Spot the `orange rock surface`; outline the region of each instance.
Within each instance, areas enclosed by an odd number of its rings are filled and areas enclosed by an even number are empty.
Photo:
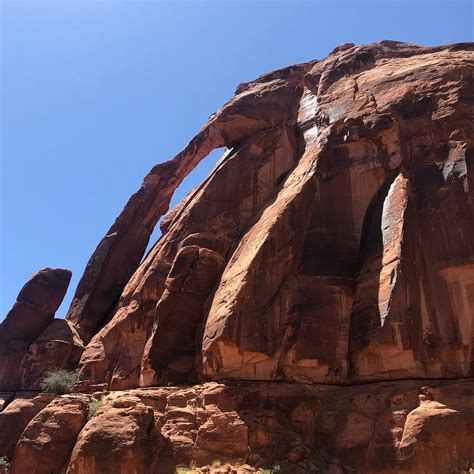
[[[125,473],[167,473],[191,462],[202,467],[216,459],[241,466],[239,473],[278,465],[282,472],[438,473],[467,472],[474,467],[474,211],[474,46],[469,43],[427,48],[390,41],[361,46],[341,45],[326,58],[275,71],[238,86],[235,97],[217,111],[178,156],[153,168],[92,254],[65,320],[52,320],[63,295],[44,311],[44,300],[35,301],[44,316],[32,318],[29,307],[13,309],[0,329],[0,393],[6,407],[0,414],[0,424],[13,435],[0,437],[0,453],[12,459],[12,472]],[[21,390],[36,390],[45,371],[55,367],[81,370],[81,380],[72,394],[57,398],[45,407],[21,396]],[[215,148],[227,148],[209,176],[175,208],[167,212],[172,195],[187,174]],[[162,235],[144,258],[150,235],[161,216]],[[86,414],[92,396],[103,404],[89,421]],[[22,423],[11,429],[13,407]]]
[[[121,391],[93,395],[101,398],[101,407],[90,419],[86,418],[87,397],[83,394],[65,395],[57,398],[35,416],[29,411],[30,420],[22,434],[12,430],[10,442],[17,443],[10,472],[19,473],[174,473],[177,466],[207,466],[215,460],[235,466],[247,464],[256,468],[270,468],[277,465],[286,473],[348,472],[391,474],[468,472],[472,462],[474,439],[474,387],[472,381],[419,381],[407,380],[346,386],[253,382],[218,383],[214,382],[186,387],[161,387]]]

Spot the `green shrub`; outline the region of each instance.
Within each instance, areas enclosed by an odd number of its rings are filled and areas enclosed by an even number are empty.
[[[67,393],[69,393],[73,386],[80,378],[78,371],[70,371],[62,369],[56,369],[51,371],[47,372],[45,377],[40,384],[40,388],[45,392],[52,393],[60,395]]]
[[[96,400],[92,400],[88,403],[87,408],[87,419],[89,420],[94,416],[97,411],[97,410],[101,408],[102,404],[100,401]]]
[[[8,458],[5,454],[4,456],[0,457],[0,467],[2,467],[7,471],[8,471],[10,467],[10,463]]]

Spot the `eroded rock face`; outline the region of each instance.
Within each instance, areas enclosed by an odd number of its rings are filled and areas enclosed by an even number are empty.
[[[10,470],[12,474],[20,474],[26,472],[31,472],[35,474],[46,474],[63,471],[68,462],[69,456],[79,434],[86,421],[89,397],[76,395],[60,397],[54,400],[31,420],[25,429],[16,446]]]
[[[11,472],[126,473],[175,473],[177,466],[208,466],[215,460],[236,466],[247,464],[255,469],[279,466],[282,473],[350,472],[363,473],[437,473],[460,472],[474,464],[472,430],[474,398],[474,384],[467,381],[406,381],[343,387],[289,383],[273,384],[254,382],[220,384],[215,382],[189,387],[168,387],[119,391],[102,396],[100,408],[88,422],[85,414],[89,397],[77,394],[58,397],[34,417],[27,425],[16,447]]]
[[[118,389],[208,379],[279,380],[327,383],[418,377],[463,377],[471,375],[473,302],[474,222],[472,206],[473,46],[466,44],[435,48],[423,48],[392,41],[357,47],[346,44],[324,59],[278,71],[238,87],[237,96],[215,114],[190,144],[172,162],[180,169],[167,181],[166,194],[212,147],[229,147],[207,179],[163,219],[163,235],[129,280],[113,310],[102,311],[98,320],[87,311],[70,313],[70,321],[82,327],[109,320],[90,341],[79,364],[88,383]],[[162,191],[152,191],[156,199]]]
[[[5,341],[10,340],[32,342],[41,334],[52,321],[55,313],[63,299],[70,281],[72,275],[69,270],[44,268],[30,278],[25,284],[18,295],[16,302],[3,321],[0,326],[0,340]]]
[[[473,438],[474,224],[473,201],[474,173],[474,45],[464,44],[430,48],[386,41],[362,46],[341,45],[326,58],[272,72],[238,87],[234,98],[217,111],[178,156],[153,168],[93,253],[77,289],[66,320],[53,320],[57,296],[45,301],[34,289],[24,302],[48,317],[35,319],[27,312],[9,315],[0,332],[0,391],[35,390],[44,371],[55,367],[80,368],[82,380],[75,390],[89,393],[58,398],[39,413],[29,408],[11,440],[0,438],[0,447],[13,456],[16,473],[40,461],[52,471],[166,473],[193,461],[202,466],[214,460],[267,468],[277,463],[283,472],[433,473],[467,472],[474,465]],[[210,175],[175,208],[166,214],[173,192],[184,178],[212,149],[227,148]],[[141,262],[154,226],[162,216],[162,236]],[[83,417],[92,393],[103,405],[90,421]],[[0,428],[18,402],[6,393],[6,408],[0,416]],[[65,428],[56,438],[55,419]],[[57,442],[58,458],[50,457]]]
[[[54,319],[44,332],[29,346],[22,361],[21,384],[22,390],[39,390],[39,383],[47,372],[59,368],[72,370],[76,368],[84,349],[84,345],[75,328],[69,321],[62,319]]]
[[[142,473],[157,472],[154,465],[158,460],[161,445],[155,425],[154,412],[152,408],[143,404],[138,396],[125,395],[121,397],[111,397],[104,400],[104,404],[82,430],[72,453],[67,472],[80,474],[88,472],[98,472],[131,473],[135,474]]]
[[[45,339],[50,340],[54,344],[56,330],[59,323],[54,324],[54,316],[64,297],[72,275],[70,270],[45,268],[33,275],[22,288],[14,305],[0,325],[0,391],[25,389],[26,390],[38,388],[38,375],[34,375],[32,383],[21,384],[23,371],[30,372],[30,364],[27,356],[34,341],[44,345]],[[44,369],[54,368],[54,362],[51,358],[47,346],[35,358],[34,364],[43,366],[40,377]],[[61,350],[59,366],[69,363],[70,355]],[[82,343],[78,341],[76,345],[80,347],[80,352],[76,351],[71,364],[76,364],[82,352]],[[72,327],[71,331],[76,332]],[[30,378],[27,374],[25,378]]]
[[[1,456],[7,456],[8,459],[12,459],[16,444],[27,425],[54,397],[48,394],[44,394],[40,395],[33,393],[18,392],[17,397],[6,406],[0,413],[0,450]]]
[[[123,289],[137,267],[143,255],[154,227],[162,215],[167,211],[173,192],[192,169],[213,149],[238,143],[263,130],[282,125],[287,121],[295,104],[295,96],[298,92],[297,83],[305,67],[297,67],[293,74],[265,83],[260,83],[238,95],[213,115],[196,136],[173,160],[155,166],[145,178],[142,186],[138,192],[130,198],[124,209],[90,258],[83,277],[80,282],[68,313],[68,318],[77,326],[82,337],[88,340],[114,307]]]

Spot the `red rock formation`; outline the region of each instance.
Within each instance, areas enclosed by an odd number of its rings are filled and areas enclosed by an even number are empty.
[[[237,96],[211,117],[195,138],[172,160],[155,166],[145,178],[142,186],[138,192],[132,196],[89,260],[84,274],[80,282],[68,313],[68,318],[75,324],[83,338],[88,339],[105,320],[114,307],[124,287],[138,266],[147,246],[151,234],[158,220],[167,210],[174,191],[191,170],[213,149],[232,145],[263,130],[277,126],[286,122],[295,104],[294,97],[301,67],[288,77],[273,81],[268,84],[257,84],[252,88]]]
[[[208,464],[214,459],[264,468],[278,463],[283,472],[381,472],[390,473],[467,472],[474,461],[473,445],[474,215],[473,211],[474,49],[472,43],[429,48],[388,41],[362,46],[342,45],[325,59],[279,70],[237,87],[236,96],[215,113],[187,146],[174,158],[153,168],[94,252],[79,284],[65,322],[57,320],[25,337],[4,337],[11,353],[19,354],[12,366],[0,365],[0,382],[18,373],[2,390],[35,389],[46,367],[79,367],[83,379],[76,389],[102,399],[102,407],[89,422],[84,419],[86,395],[69,395],[53,402],[12,439],[16,446],[12,469],[29,470],[44,459],[45,469],[73,472],[173,472],[178,464]],[[168,209],[171,195],[184,178],[213,148],[227,147],[211,174],[176,207],[163,217],[161,237],[142,262],[142,257],[156,222]],[[46,419],[64,419],[62,438]],[[52,439],[40,449],[33,448],[44,439]],[[191,386],[163,388],[171,384],[196,384]],[[50,457],[57,441],[58,457]]]
[[[44,268],[30,278],[25,284],[18,295],[16,302],[5,318],[0,327],[0,337],[2,341],[11,340],[31,342],[42,333],[52,321],[55,313],[63,299],[70,281],[72,273],[68,270]]]
[[[0,325],[0,391],[24,389],[34,389],[38,387],[38,377],[48,368],[57,366],[50,353],[50,344],[44,344],[46,340],[54,345],[59,327],[68,326],[64,321],[54,322],[54,314],[59,307],[64,297],[72,275],[69,270],[44,268],[30,278],[21,290],[14,305]],[[69,360],[72,365],[77,364],[82,350],[82,343],[77,341],[76,346],[80,347],[80,351],[70,348],[68,354],[61,348],[57,364],[65,366]],[[34,378],[29,375],[34,365],[43,365],[40,374],[36,372]],[[32,350],[35,354],[35,360],[30,363]],[[23,373],[28,382],[23,385],[22,380]],[[40,351],[35,350],[39,343],[43,345]],[[75,333],[75,329],[71,327],[68,332]],[[37,344],[30,345],[37,339]],[[74,352],[73,358],[68,357]]]
[[[75,328],[70,322],[63,319],[54,319],[44,332],[29,346],[22,360],[21,385],[21,390],[37,390],[39,387],[39,382],[44,376],[46,372],[59,368],[64,369],[75,369],[78,363],[84,349],[84,345]]]
[[[470,371],[472,303],[473,221],[468,166],[472,153],[472,50],[469,44],[430,49],[392,42],[358,47],[347,45],[333,52],[327,59],[272,73],[238,88],[237,95],[208,122],[221,125],[223,139],[208,142],[209,123],[175,160],[197,161],[214,146],[231,146],[209,177],[182,204],[165,217],[164,234],[128,282],[117,305],[105,327],[98,332],[84,352],[81,363],[85,379],[117,389],[204,378],[339,382],[407,377],[469,376]],[[265,99],[280,110],[271,126]],[[251,127],[260,112],[265,126]],[[435,227],[444,229],[437,242],[432,238]],[[238,115],[240,135],[233,132]]]
[[[284,473],[349,472],[394,474],[468,472],[469,466],[474,466],[473,454],[474,388],[472,381],[405,381],[377,383],[344,387],[288,383],[272,384],[258,382],[226,384],[210,383],[188,387],[166,387],[113,392],[102,397],[101,407],[88,422],[85,417],[86,397],[80,394],[62,396],[53,401],[29,422],[18,443],[13,458],[11,472],[126,473],[174,473],[177,466],[189,466],[193,460],[197,466],[209,465],[214,460],[234,465],[247,463],[255,467],[270,468],[277,464]]]
[[[12,459],[16,444],[27,425],[54,397],[53,395],[43,394],[36,396],[32,393],[18,392],[17,397],[6,406],[0,413],[0,452],[2,456],[6,456],[10,459]]]
[[[69,456],[79,434],[86,421],[87,415],[87,405],[89,397],[76,395],[59,397],[37,414],[28,424],[17,443],[10,470],[11,474],[21,474],[25,472],[31,472],[35,474],[47,474],[57,472],[61,472],[68,463]]]
[[[155,427],[154,410],[142,403],[139,397],[128,395],[108,400],[104,405],[88,423],[80,433],[79,437],[72,453],[67,472],[80,474],[90,472],[138,473],[153,472],[160,472],[155,470],[161,446],[159,437]]]

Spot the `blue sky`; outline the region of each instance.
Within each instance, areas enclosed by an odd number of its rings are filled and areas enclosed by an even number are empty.
[[[326,56],[336,45],[346,42],[363,43],[388,39],[431,45],[473,40],[472,1],[316,1],[179,1],[169,2],[65,1],[46,2],[36,1],[1,1],[1,243],[0,321],[12,305],[21,286],[32,273],[45,266],[70,268],[73,272],[72,283],[58,316],[64,315],[88,258],[129,197],[140,185],[142,178],[154,164],[172,158],[204,123],[208,116],[232,96],[237,84],[279,67]],[[175,204],[207,174],[217,158],[214,153],[183,183],[174,199]]]

